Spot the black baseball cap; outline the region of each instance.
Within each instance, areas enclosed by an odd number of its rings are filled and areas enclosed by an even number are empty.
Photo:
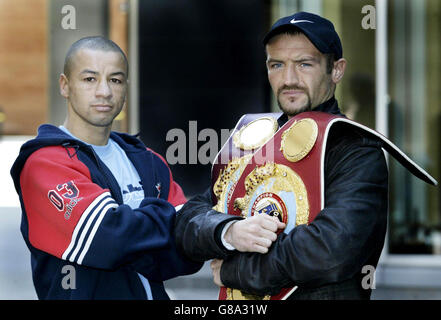
[[[306,12],[299,12],[280,19],[274,23],[270,30],[263,39],[263,43],[265,46],[272,37],[288,29],[297,28],[310,40],[319,51],[326,54],[329,53],[334,53],[337,60],[342,57],[342,47],[341,42],[332,22],[318,15]]]

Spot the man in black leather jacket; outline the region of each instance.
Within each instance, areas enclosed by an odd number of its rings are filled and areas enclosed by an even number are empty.
[[[368,265],[376,268],[384,243],[387,222],[388,184],[388,172],[381,141],[366,137],[356,130],[346,131],[344,125],[330,131],[325,154],[325,207],[310,224],[297,226],[287,234],[283,233],[271,240],[266,251],[260,253],[256,250],[234,250],[239,231],[234,232],[238,217],[213,211],[210,190],[188,201],[178,214],[176,231],[178,247],[190,258],[199,261],[213,259],[212,266],[215,283],[257,295],[277,294],[281,288],[299,286],[289,299],[370,299],[371,288],[362,285],[363,267]],[[344,74],[346,62],[342,57],[341,43],[330,21],[312,14],[302,12],[281,19],[274,24],[264,41],[266,47],[268,75],[272,88],[284,113],[278,120],[280,127],[292,116],[304,111],[319,111],[341,115],[334,93],[336,85]],[[228,243],[234,245],[228,249]]]

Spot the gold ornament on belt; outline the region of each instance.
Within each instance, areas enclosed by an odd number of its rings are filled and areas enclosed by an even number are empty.
[[[237,289],[227,288],[226,291],[226,296],[227,294],[226,300],[270,300],[271,296],[269,295],[261,296],[250,294],[247,293]]]
[[[261,117],[261,118],[254,120],[240,128],[233,136],[233,142],[236,147],[245,150],[251,150],[256,149],[263,145],[270,139],[271,139],[278,128],[278,123],[274,118],[268,117]]]
[[[235,199],[234,206],[238,209],[242,210],[242,216],[246,218],[250,212],[253,216],[256,212],[252,212],[254,205],[254,209],[258,209],[259,202],[265,198],[259,197],[256,198],[256,192],[260,195],[277,195],[284,191],[295,194],[296,210],[296,217],[295,226],[308,223],[309,213],[309,206],[306,187],[299,175],[290,168],[284,165],[273,163],[268,163],[262,166],[258,166],[245,178],[245,188],[246,192],[244,197]],[[282,222],[284,213],[280,211]],[[250,202],[255,198],[254,203]],[[269,202],[274,202],[274,200],[269,200]],[[278,207],[284,206],[279,204]]]
[[[296,208],[295,215],[295,226],[308,223],[309,213],[309,205],[306,188],[301,178],[290,168],[284,165],[273,163],[268,163],[262,166],[257,166],[246,178],[244,182],[246,191],[244,197],[235,199],[234,206],[238,209],[242,210],[242,216],[245,218],[258,214],[267,214],[275,216],[281,221],[288,225],[290,217],[290,208],[283,199],[282,193],[288,193],[294,198]],[[248,294],[238,289],[230,288],[226,288],[227,300],[270,300],[271,295],[260,296]]]
[[[313,119],[309,118],[304,119],[300,120],[293,123],[290,128],[283,132],[281,140],[281,146],[280,151],[282,151],[284,157],[288,160],[292,162],[296,162],[302,159],[310,152],[314,145],[317,139],[318,133],[318,128],[317,124]]]
[[[235,188],[235,186],[247,164],[253,155],[251,154],[245,156],[238,158],[233,158],[227,165],[224,169],[219,172],[219,175],[213,187],[213,192],[218,200],[217,204],[212,208],[217,211],[227,213],[227,208],[225,204],[226,200],[228,200]]]

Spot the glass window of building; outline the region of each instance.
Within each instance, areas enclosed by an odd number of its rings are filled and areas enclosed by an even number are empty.
[[[440,168],[440,151],[441,141],[440,137],[441,105],[441,66],[440,62],[441,50],[441,25],[440,20],[441,4],[438,0],[415,1],[389,1],[389,43],[388,47],[389,57],[389,84],[390,92],[389,115],[389,136],[407,154],[436,178],[439,178]],[[395,162],[390,161],[390,183],[391,189],[389,239],[389,254],[441,254],[441,234],[440,189],[426,184],[415,177]]]

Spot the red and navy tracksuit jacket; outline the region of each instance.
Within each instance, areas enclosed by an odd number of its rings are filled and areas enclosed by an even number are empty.
[[[162,281],[178,276],[197,272],[203,264],[190,262],[177,252],[174,235],[175,207],[186,202],[181,187],[173,180],[170,170],[163,158],[144,146],[140,140],[127,134],[112,132],[111,136],[123,149],[139,173],[145,196],[138,209],[133,210],[124,204],[119,185],[110,171],[96,155],[93,148],[71,137],[55,126],[46,124],[39,127],[37,137],[24,144],[11,170],[11,174],[21,203],[22,213],[21,232],[30,251],[34,285],[39,299],[146,299],[145,290],[137,274],[141,274],[149,280],[154,299],[168,299]],[[67,276],[65,265],[72,265],[74,272],[68,280],[76,282],[68,287],[62,285],[63,277]]]

